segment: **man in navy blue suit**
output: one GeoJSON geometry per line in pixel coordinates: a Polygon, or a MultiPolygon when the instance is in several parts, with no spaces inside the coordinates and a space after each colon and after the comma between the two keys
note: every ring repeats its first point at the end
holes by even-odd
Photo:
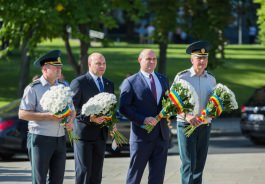
{"type": "Polygon", "coordinates": [[[156,56],[153,50],[149,49],[145,49],[139,54],[138,61],[140,65],[140,71],[124,80],[121,88],[120,105],[119,109],[121,113],[127,117],[131,122],[130,145],[130,157],[131,159],[126,182],[128,184],[140,184],[143,173],[147,163],[149,164],[149,171],[148,184],[162,184],[164,179],[168,149],[169,131],[166,120],[162,119],[159,123],[155,118],[159,113],[162,107],[161,101],[165,93],[169,88],[169,82],[167,78],[158,73],[154,72],[157,64],[156,56]],[[154,126],[153,132],[149,133],[142,127],[146,124],[154,126]]]}
{"type": "Polygon", "coordinates": [[[74,129],[75,133],[79,138],[79,140],[74,142],[75,172],[76,170],[76,184],[100,184],[102,179],[102,171],[104,158],[105,154],[106,142],[108,135],[108,128],[106,127],[101,128],[101,125],[105,120],[103,116],[98,117],[92,116],[89,117],[81,114],[81,110],[84,103],[85,103],[92,97],[96,95],[101,92],[114,93],[114,84],[103,76],[105,72],[106,68],[106,63],[105,58],[102,54],[98,53],[93,53],[88,57],[88,61],[89,71],[85,74],[80,76],[73,80],[70,85],[74,93],[73,100],[77,113],[76,121],[74,124],[74,129]]]}

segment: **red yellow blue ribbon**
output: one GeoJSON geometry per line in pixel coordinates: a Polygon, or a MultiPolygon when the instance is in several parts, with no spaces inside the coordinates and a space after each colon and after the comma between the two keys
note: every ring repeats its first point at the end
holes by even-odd
{"type": "Polygon", "coordinates": [[[162,109],[158,115],[158,118],[161,119],[167,116],[166,115],[166,114],[164,110],[162,109]]]}
{"type": "Polygon", "coordinates": [[[71,114],[71,110],[69,106],[67,105],[65,109],[61,112],[54,114],[55,117],[59,118],[63,118],[69,116],[71,114]]]}
{"type": "Polygon", "coordinates": [[[178,113],[182,113],[183,111],[183,107],[184,105],[182,101],[177,92],[173,89],[171,89],[171,90],[168,96],[169,96],[169,97],[175,105],[177,107],[178,111],[178,113]]]}
{"type": "Polygon", "coordinates": [[[205,120],[205,118],[207,118],[209,114],[209,111],[206,109],[205,109],[201,112],[201,116],[199,118],[201,122],[204,122],[205,120]]]}
{"type": "Polygon", "coordinates": [[[206,109],[204,110],[203,110],[201,114],[206,117],[209,115],[209,111],[206,109]]]}
{"type": "Polygon", "coordinates": [[[108,121],[112,119],[112,115],[108,115],[110,116],[105,116],[104,119],[108,121]]]}
{"type": "Polygon", "coordinates": [[[214,95],[213,94],[210,98],[210,99],[214,104],[214,105],[217,109],[218,116],[220,116],[224,108],[221,100],[218,96],[214,95]]]}

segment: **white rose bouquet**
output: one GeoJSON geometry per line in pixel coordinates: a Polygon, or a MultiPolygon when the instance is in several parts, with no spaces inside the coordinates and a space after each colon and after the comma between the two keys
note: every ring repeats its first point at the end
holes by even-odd
{"type": "MultiPolygon", "coordinates": [[[[228,112],[230,112],[238,108],[238,105],[234,94],[228,87],[224,85],[219,83],[220,84],[217,84],[212,93],[212,94],[209,99],[207,104],[206,109],[205,109],[201,112],[201,116],[199,118],[203,125],[204,124],[208,124],[209,122],[207,120],[208,117],[213,118],[219,117],[223,111],[228,112]]],[[[188,137],[193,133],[196,128],[195,126],[191,125],[189,125],[189,126],[185,128],[185,135],[188,137]]]]}
{"type": "MultiPolygon", "coordinates": [[[[63,85],[58,85],[56,86],[52,86],[49,90],[44,93],[40,101],[40,104],[44,111],[47,111],[51,113],[56,117],[59,118],[63,118],[61,123],[64,127],[67,122],[68,124],[68,118],[71,114],[71,110],[69,104],[71,103],[73,94],[70,88],[63,85]]],[[[72,146],[73,141],[77,139],[74,135],[73,131],[71,130],[72,131],[67,131],[68,135],[71,144],[72,146]]]]}
{"type": "MultiPolygon", "coordinates": [[[[156,118],[159,122],[162,118],[167,118],[170,126],[170,122],[168,118],[168,117],[178,115],[176,114],[185,113],[198,112],[198,103],[198,96],[195,90],[191,85],[190,83],[184,80],[179,80],[178,82],[174,83],[171,87],[170,91],[167,91],[166,94],[167,98],[163,98],[162,103],[162,109],[158,115],[157,114],[156,118]]],[[[153,130],[154,126],[146,124],[142,126],[149,133],[153,130]]]]}
{"type": "Polygon", "coordinates": [[[100,116],[104,116],[105,120],[103,124],[102,123],[102,127],[106,126],[110,129],[110,134],[113,138],[114,139],[114,143],[113,144],[118,146],[122,146],[122,144],[128,144],[128,140],[116,129],[116,125],[115,124],[117,123],[116,114],[115,107],[116,109],[117,100],[115,95],[110,93],[102,92],[89,99],[82,107],[82,112],[80,113],[87,116],[91,116],[93,115],[98,117],[100,116]]]}

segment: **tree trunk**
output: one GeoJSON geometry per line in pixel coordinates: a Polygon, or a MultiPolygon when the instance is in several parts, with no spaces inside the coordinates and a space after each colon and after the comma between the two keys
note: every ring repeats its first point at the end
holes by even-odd
{"type": "Polygon", "coordinates": [[[126,31],[126,41],[131,42],[132,42],[136,40],[138,41],[139,40],[135,39],[135,32],[134,27],[135,29],[135,25],[134,21],[130,20],[127,16],[126,19],[125,23],[126,31]]]}
{"type": "Polygon", "coordinates": [[[68,62],[72,67],[74,70],[77,76],[78,75],[80,74],[80,67],[75,59],[70,45],[69,38],[69,34],[66,30],[66,27],[65,30],[63,38],[65,45],[67,53],[67,58],[68,62]]]}
{"type": "Polygon", "coordinates": [[[88,71],[88,55],[87,51],[88,53],[89,44],[84,41],[80,40],[80,54],[81,68],[81,72],[82,74],[88,71]]]}
{"type": "Polygon", "coordinates": [[[160,42],[159,45],[159,59],[158,68],[158,72],[165,75],[166,73],[166,60],[167,50],[168,44],[164,42],[160,42]]]}
{"type": "Polygon", "coordinates": [[[28,44],[30,39],[29,38],[25,38],[23,41],[21,48],[21,68],[19,77],[18,96],[20,99],[23,95],[24,89],[28,83],[30,67],[30,58],[28,54],[28,44]]]}
{"type": "Polygon", "coordinates": [[[89,30],[87,25],[86,24],[82,24],[80,25],[79,26],[79,30],[82,35],[83,35],[84,39],[80,39],[80,61],[81,67],[80,65],[81,74],[82,74],[88,71],[88,62],[87,64],[88,57],[88,53],[87,53],[90,46],[90,42],[88,41],[89,40],[89,30]],[[87,37],[88,39],[87,41],[87,37]]]}

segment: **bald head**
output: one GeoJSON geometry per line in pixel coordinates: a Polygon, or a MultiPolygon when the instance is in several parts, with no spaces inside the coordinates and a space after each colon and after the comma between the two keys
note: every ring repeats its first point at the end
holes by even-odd
{"type": "Polygon", "coordinates": [[[151,49],[144,49],[144,51],[143,49],[139,55],[138,60],[138,61],[140,65],[141,70],[145,71],[143,72],[152,73],[155,69],[157,64],[157,60],[155,52],[151,49]]]}
{"type": "Polygon", "coordinates": [[[99,60],[100,58],[100,60],[104,59],[105,61],[105,57],[100,53],[95,52],[95,53],[90,54],[88,58],[88,65],[90,63],[94,60],[99,60]]]}
{"type": "Polygon", "coordinates": [[[149,54],[149,53],[153,53],[155,55],[154,51],[151,49],[143,49],[140,53],[138,59],[141,58],[142,58],[149,54]]]}
{"type": "Polygon", "coordinates": [[[106,64],[105,57],[100,53],[95,52],[90,55],[89,54],[88,61],[89,72],[93,73],[94,75],[101,76],[105,73],[106,68],[106,64]]]}

